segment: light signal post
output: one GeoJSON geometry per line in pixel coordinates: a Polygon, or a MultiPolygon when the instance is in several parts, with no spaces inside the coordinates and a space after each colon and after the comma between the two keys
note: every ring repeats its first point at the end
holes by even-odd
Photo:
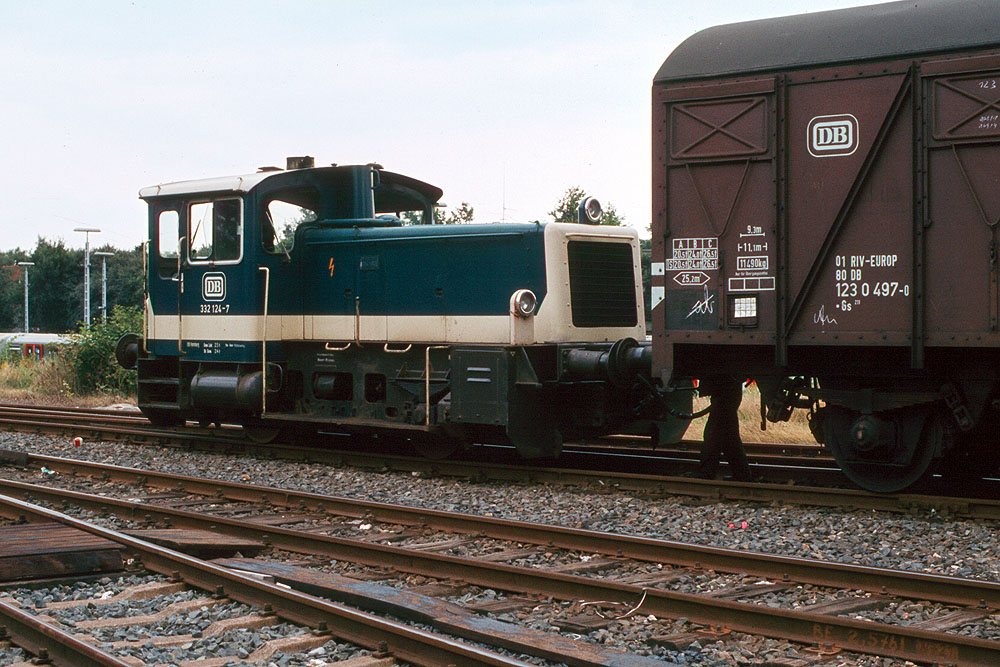
{"type": "Polygon", "coordinates": [[[80,232],[85,233],[85,251],[84,274],[85,279],[84,292],[84,324],[89,327],[90,321],[90,256],[89,233],[99,233],[101,229],[90,227],[79,227],[74,229],[75,232],[80,232]]]}
{"type": "Polygon", "coordinates": [[[17,261],[17,266],[23,267],[24,271],[24,332],[29,333],[29,267],[34,266],[35,262],[25,261],[17,261]]]}
{"type": "Polygon", "coordinates": [[[102,292],[101,307],[102,319],[106,320],[108,315],[107,304],[107,258],[114,255],[116,253],[104,251],[95,251],[93,256],[100,256],[102,263],[102,292]]]}

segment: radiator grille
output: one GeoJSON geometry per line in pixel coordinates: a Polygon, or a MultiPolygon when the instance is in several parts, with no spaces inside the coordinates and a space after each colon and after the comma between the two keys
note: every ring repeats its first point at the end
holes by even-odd
{"type": "Polygon", "coordinates": [[[570,289],[573,325],[577,327],[631,327],[637,325],[636,290],[633,265],[633,252],[631,244],[625,243],[585,241],[569,241],[568,246],[570,289]]]}

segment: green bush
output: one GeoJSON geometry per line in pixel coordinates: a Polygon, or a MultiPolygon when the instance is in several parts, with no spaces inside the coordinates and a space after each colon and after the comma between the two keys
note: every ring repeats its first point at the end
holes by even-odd
{"type": "Polygon", "coordinates": [[[115,306],[108,318],[95,321],[89,327],[82,325],[78,331],[71,335],[71,342],[63,348],[62,355],[72,370],[74,394],[83,395],[97,392],[136,395],[136,374],[119,366],[114,356],[115,346],[120,337],[126,333],[142,331],[142,313],[138,307],[115,306]]]}

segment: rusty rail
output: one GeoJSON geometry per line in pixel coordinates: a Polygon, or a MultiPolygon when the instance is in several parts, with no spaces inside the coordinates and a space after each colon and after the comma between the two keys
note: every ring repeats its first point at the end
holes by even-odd
{"type": "Polygon", "coordinates": [[[144,567],[155,572],[179,577],[192,586],[223,594],[233,600],[261,607],[270,604],[276,615],[294,622],[316,628],[325,623],[330,632],[340,638],[359,645],[374,649],[385,645],[390,653],[402,660],[434,667],[449,665],[481,665],[485,667],[527,667],[527,663],[346,607],[273,585],[157,545],[7,496],[0,496],[0,513],[10,518],[21,517],[64,524],[121,544],[140,558],[144,567]]]}
{"type": "MultiPolygon", "coordinates": [[[[42,408],[31,408],[33,419],[5,417],[0,404],[0,424],[12,424],[38,432],[83,434],[89,437],[116,437],[131,441],[143,439],[227,451],[235,449],[248,454],[260,454],[288,459],[353,465],[364,468],[375,468],[461,477],[482,480],[513,481],[541,481],[570,486],[623,490],[666,495],[682,495],[722,501],[776,502],[809,506],[840,507],[897,512],[934,511],[940,515],[955,515],[977,519],[1000,520],[1000,501],[975,497],[948,497],[914,494],[875,494],[857,489],[703,480],[661,475],[568,468],[550,468],[469,461],[437,461],[370,451],[331,451],[325,448],[273,444],[267,445],[250,444],[241,438],[239,430],[152,429],[141,419],[131,418],[132,424],[109,427],[83,426],[66,421],[52,421],[43,417],[42,408]]],[[[806,468],[801,461],[789,469],[792,476],[845,482],[841,472],[830,468],[806,468]]]]}
{"type": "Polygon", "coordinates": [[[258,536],[274,547],[300,553],[321,554],[331,558],[439,578],[462,580],[479,585],[570,600],[608,601],[633,606],[643,613],[668,618],[685,617],[698,624],[724,625],[734,630],[806,643],[831,643],[847,650],[919,661],[931,660],[969,665],[1000,665],[1000,643],[952,634],[882,624],[658,590],[582,577],[431,553],[256,524],[218,516],[173,509],[14,482],[6,482],[1,486],[9,493],[23,497],[40,498],[110,511],[122,517],[166,519],[175,527],[208,530],[232,536],[258,536]]]}
{"type": "Polygon", "coordinates": [[[125,662],[77,638],[73,634],[46,623],[12,605],[0,601],[0,623],[4,626],[0,630],[0,639],[8,640],[36,656],[39,660],[51,662],[40,662],[37,664],[52,664],[58,667],[133,667],[130,663],[125,662]]]}

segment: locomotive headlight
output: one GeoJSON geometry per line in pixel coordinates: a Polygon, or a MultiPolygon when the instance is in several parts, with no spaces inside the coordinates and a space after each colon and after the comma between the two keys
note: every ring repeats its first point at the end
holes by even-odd
{"type": "Polygon", "coordinates": [[[596,198],[588,197],[581,201],[578,210],[578,222],[582,224],[599,224],[604,211],[599,201],[596,198]]]}
{"type": "Polygon", "coordinates": [[[521,289],[514,293],[511,300],[512,310],[513,314],[522,318],[527,318],[533,315],[537,306],[537,299],[533,292],[527,289],[521,289]]]}

